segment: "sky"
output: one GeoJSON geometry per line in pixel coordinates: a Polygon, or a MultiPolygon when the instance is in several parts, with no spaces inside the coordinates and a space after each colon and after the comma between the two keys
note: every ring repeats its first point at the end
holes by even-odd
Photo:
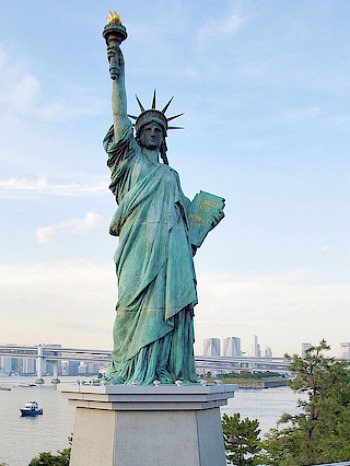
{"type": "Polygon", "coordinates": [[[15,0],[0,3],[0,218],[0,344],[60,343],[69,347],[111,349],[117,287],[113,258],[118,240],[108,234],[108,226],[117,204],[108,188],[109,176],[102,140],[112,121],[111,84],[102,32],[109,10],[118,11],[129,34],[122,46],[126,62],[128,105],[129,114],[139,114],[135,93],[148,108],[155,88],[159,107],[175,96],[167,115],[186,114],[175,122],[186,129],[169,132],[167,140],[170,164],[180,173],[183,190],[190,199],[201,189],[226,198],[225,219],[211,232],[195,257],[199,299],[195,315],[196,354],[202,354],[203,338],[240,336],[243,350],[249,354],[256,334],[263,351],[269,345],[274,356],[301,352],[302,342],[318,343],[324,337],[331,346],[334,355],[340,355],[340,343],[350,341],[350,143],[350,30],[348,26],[350,3],[340,0],[307,1],[251,0],[164,0],[74,1],[15,0]]]}

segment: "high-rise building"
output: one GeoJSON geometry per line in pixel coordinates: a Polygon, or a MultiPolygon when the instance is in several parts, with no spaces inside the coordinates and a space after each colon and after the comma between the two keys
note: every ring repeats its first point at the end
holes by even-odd
{"type": "Polygon", "coordinates": [[[268,345],[265,349],[265,358],[272,358],[273,354],[272,356],[272,351],[270,347],[268,345]]]}
{"type": "Polygon", "coordinates": [[[203,355],[206,356],[220,356],[221,352],[220,351],[220,339],[216,338],[208,338],[203,341],[203,355]]]}
{"type": "Polygon", "coordinates": [[[310,343],[302,343],[302,358],[304,359],[306,355],[306,351],[313,345],[310,343]]]}
{"type": "Polygon", "coordinates": [[[340,344],[341,348],[341,357],[345,359],[350,360],[350,342],[344,342],[340,344]]]}
{"type": "Polygon", "coordinates": [[[241,339],[238,337],[229,337],[222,339],[222,354],[223,356],[234,357],[238,357],[242,356],[241,345],[241,339]]]}
{"type": "Polygon", "coordinates": [[[258,338],[255,334],[254,338],[253,355],[253,357],[259,358],[261,357],[261,353],[260,344],[258,342],[258,338]]]}

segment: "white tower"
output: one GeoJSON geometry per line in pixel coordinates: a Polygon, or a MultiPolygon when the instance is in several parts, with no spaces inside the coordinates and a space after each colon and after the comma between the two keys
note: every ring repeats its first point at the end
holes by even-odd
{"type": "Polygon", "coordinates": [[[234,357],[238,357],[242,356],[241,345],[241,339],[238,337],[229,337],[222,339],[222,354],[223,356],[234,357]]]}
{"type": "Polygon", "coordinates": [[[220,339],[216,338],[208,338],[210,339],[205,339],[203,343],[203,355],[206,356],[220,356],[220,339]]]}

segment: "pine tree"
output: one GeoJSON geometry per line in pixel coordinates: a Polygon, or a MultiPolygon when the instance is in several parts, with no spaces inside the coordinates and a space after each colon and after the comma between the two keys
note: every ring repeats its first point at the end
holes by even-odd
{"type": "Polygon", "coordinates": [[[259,435],[260,433],[258,420],[251,420],[247,418],[241,421],[239,413],[235,413],[231,418],[226,414],[223,415],[222,420],[223,433],[227,459],[235,466],[247,466],[260,464],[257,457],[261,449],[261,444],[259,440],[259,435]]]}
{"type": "Polygon", "coordinates": [[[291,388],[298,393],[306,394],[307,398],[298,402],[302,410],[301,413],[295,416],[284,414],[278,424],[286,426],[281,430],[271,430],[264,447],[268,450],[266,464],[280,466],[311,465],[325,463],[345,461],[349,460],[350,428],[350,381],[349,362],[343,361],[337,361],[324,355],[330,348],[324,339],[319,345],[309,348],[304,359],[297,355],[292,356],[290,368],[295,377],[291,383],[291,388]]]}

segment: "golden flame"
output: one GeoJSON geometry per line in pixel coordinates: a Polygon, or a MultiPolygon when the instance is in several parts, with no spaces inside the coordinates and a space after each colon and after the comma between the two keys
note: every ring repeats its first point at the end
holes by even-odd
{"type": "Polygon", "coordinates": [[[114,11],[110,11],[108,16],[107,19],[107,23],[109,24],[114,22],[118,22],[118,23],[122,24],[122,21],[119,15],[114,11]]]}

